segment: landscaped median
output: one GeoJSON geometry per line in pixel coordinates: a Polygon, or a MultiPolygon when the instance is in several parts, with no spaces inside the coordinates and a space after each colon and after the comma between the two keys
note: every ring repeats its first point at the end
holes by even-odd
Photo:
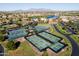
{"type": "Polygon", "coordinates": [[[78,45],[79,45],[79,37],[78,36],[73,34],[72,36],[71,34],[71,36],[78,45]]]}
{"type": "Polygon", "coordinates": [[[58,27],[57,28],[62,32],[60,33],[66,34],[70,34],[72,33],[67,30],[67,29],[62,27],[60,23],[59,23],[55,25],[58,27]]]}

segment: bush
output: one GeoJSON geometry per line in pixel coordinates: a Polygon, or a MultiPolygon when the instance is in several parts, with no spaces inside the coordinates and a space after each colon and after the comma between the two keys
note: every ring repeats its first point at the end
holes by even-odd
{"type": "Polygon", "coordinates": [[[0,31],[0,33],[5,34],[6,32],[6,30],[4,29],[0,31]]]}
{"type": "Polygon", "coordinates": [[[14,41],[9,41],[6,46],[7,49],[10,50],[14,50],[15,49],[15,45],[14,41]]]}
{"type": "Polygon", "coordinates": [[[15,45],[15,49],[17,49],[19,47],[20,43],[21,42],[16,42],[15,45]]]}
{"type": "Polygon", "coordinates": [[[1,33],[0,36],[0,41],[5,41],[4,37],[1,33]]]}
{"type": "Polygon", "coordinates": [[[7,49],[10,50],[14,50],[18,48],[20,44],[20,42],[16,42],[16,43],[13,41],[9,41],[6,46],[7,49]]]}

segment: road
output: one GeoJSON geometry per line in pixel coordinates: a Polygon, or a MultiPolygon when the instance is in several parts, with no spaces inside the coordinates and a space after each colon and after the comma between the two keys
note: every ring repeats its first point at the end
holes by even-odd
{"type": "Polygon", "coordinates": [[[68,35],[61,33],[59,29],[57,28],[55,24],[51,26],[55,26],[53,27],[57,30],[56,31],[63,35],[71,42],[72,48],[72,52],[71,56],[79,56],[79,47],[77,43],[68,35]]]}
{"type": "Polygon", "coordinates": [[[0,43],[0,56],[4,56],[4,49],[2,45],[0,43]]]}

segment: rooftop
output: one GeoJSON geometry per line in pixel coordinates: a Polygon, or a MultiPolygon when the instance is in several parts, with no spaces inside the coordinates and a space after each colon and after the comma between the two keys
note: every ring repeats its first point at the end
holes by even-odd
{"type": "Polygon", "coordinates": [[[47,19],[53,18],[51,19],[57,19],[58,17],[59,16],[55,16],[49,15],[51,16],[47,16],[47,19]]]}
{"type": "Polygon", "coordinates": [[[17,38],[22,37],[27,35],[27,33],[25,29],[15,29],[17,30],[8,31],[8,40],[12,40],[17,38]]]}

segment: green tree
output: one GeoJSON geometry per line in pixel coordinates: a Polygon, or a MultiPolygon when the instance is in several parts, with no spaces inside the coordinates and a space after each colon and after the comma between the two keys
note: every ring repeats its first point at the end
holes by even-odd
{"type": "Polygon", "coordinates": [[[7,49],[10,50],[14,50],[15,49],[15,45],[14,41],[9,41],[6,46],[7,49]]]}
{"type": "Polygon", "coordinates": [[[5,40],[3,34],[0,34],[0,41],[4,41],[5,40]]]}
{"type": "Polygon", "coordinates": [[[19,27],[23,26],[22,25],[21,21],[17,21],[18,28],[19,27]]]}
{"type": "Polygon", "coordinates": [[[31,25],[32,27],[33,25],[33,27],[38,25],[38,22],[34,21],[33,21],[31,25]]]}
{"type": "Polygon", "coordinates": [[[2,28],[0,28],[0,33],[5,34],[6,33],[6,29],[8,28],[4,27],[2,28]]]}

